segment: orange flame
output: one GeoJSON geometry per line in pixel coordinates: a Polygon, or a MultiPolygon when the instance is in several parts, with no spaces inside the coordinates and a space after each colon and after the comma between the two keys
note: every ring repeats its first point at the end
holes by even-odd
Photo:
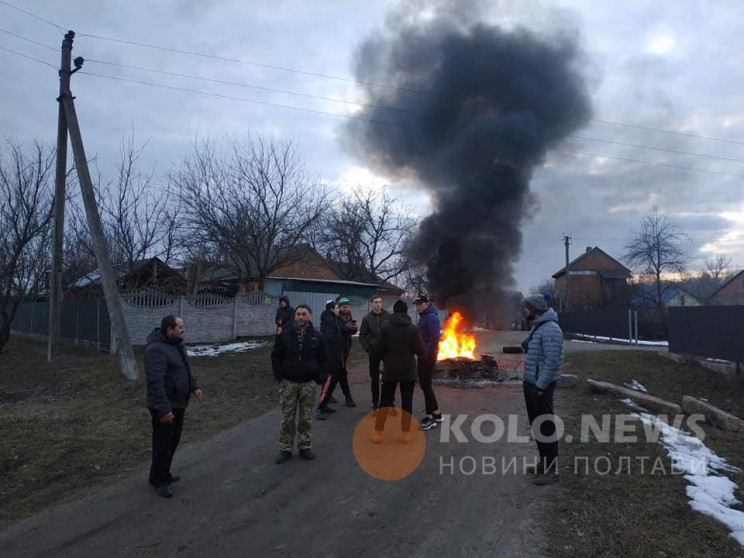
{"type": "Polygon", "coordinates": [[[475,336],[464,332],[462,328],[463,317],[459,312],[455,312],[445,320],[444,331],[439,343],[439,351],[437,360],[442,360],[452,358],[463,357],[475,359],[475,354],[476,340],[475,336]]]}

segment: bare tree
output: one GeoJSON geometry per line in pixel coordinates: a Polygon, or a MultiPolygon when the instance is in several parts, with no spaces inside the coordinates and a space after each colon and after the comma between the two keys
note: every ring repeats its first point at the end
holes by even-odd
{"type": "Polygon", "coordinates": [[[378,279],[382,281],[392,280],[404,273],[407,267],[404,256],[404,250],[408,236],[418,223],[401,205],[398,199],[390,195],[384,188],[381,192],[356,190],[351,196],[339,200],[336,207],[325,216],[322,238],[327,250],[334,254],[334,259],[345,278],[350,280],[367,281],[378,279]]]}
{"type": "Polygon", "coordinates": [[[25,151],[15,142],[8,140],[7,151],[0,153],[0,249],[0,352],[9,339],[11,324],[15,317],[18,303],[35,298],[41,288],[47,281],[47,273],[50,267],[51,224],[53,216],[53,202],[54,198],[53,173],[55,162],[55,150],[36,142],[31,150],[25,151]]]}
{"type": "Polygon", "coordinates": [[[731,264],[731,257],[725,254],[719,254],[717,255],[706,259],[705,264],[705,269],[719,287],[722,284],[726,273],[731,264]]]}
{"type": "Polygon", "coordinates": [[[665,280],[667,275],[675,273],[682,274],[686,272],[689,261],[689,256],[684,244],[689,244],[689,237],[676,225],[671,222],[666,214],[660,213],[656,206],[644,218],[640,231],[636,233],[634,240],[625,247],[626,251],[623,257],[631,266],[641,270],[652,279],[655,293],[654,299],[665,331],[667,330],[667,319],[662,296],[666,290],[672,286],[671,282],[665,280]]]}
{"type": "Polygon", "coordinates": [[[171,186],[180,193],[190,237],[196,244],[211,247],[241,279],[251,279],[258,289],[263,289],[266,278],[275,270],[291,260],[298,246],[309,242],[309,233],[327,205],[327,193],[317,179],[309,176],[293,142],[260,135],[252,135],[242,142],[228,138],[228,149],[218,152],[213,142],[194,143],[193,155],[183,160],[180,167],[170,175],[171,186]]]}
{"type": "MultiPolygon", "coordinates": [[[[178,250],[178,233],[180,225],[178,200],[169,193],[168,189],[155,181],[153,172],[145,173],[140,170],[140,160],[148,143],[136,147],[133,136],[123,139],[120,145],[120,157],[116,170],[116,180],[105,184],[100,172],[95,188],[105,235],[110,251],[113,265],[127,273],[130,283],[122,286],[128,289],[135,289],[143,286],[134,272],[137,261],[157,257],[170,264],[178,250]]],[[[93,247],[85,215],[79,204],[71,203],[70,236],[74,246],[68,250],[72,267],[79,266],[82,272],[93,257],[93,247]]]]}

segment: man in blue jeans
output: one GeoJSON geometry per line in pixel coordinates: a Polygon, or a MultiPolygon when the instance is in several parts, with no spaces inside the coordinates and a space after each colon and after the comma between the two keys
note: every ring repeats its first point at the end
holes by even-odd
{"type": "Polygon", "coordinates": [[[418,327],[425,347],[424,358],[418,358],[418,373],[420,386],[424,394],[425,402],[425,416],[421,422],[422,430],[429,430],[436,427],[443,419],[432,385],[433,372],[437,361],[439,340],[441,331],[441,323],[436,309],[426,295],[419,295],[414,300],[414,304],[419,315],[418,327]]]}
{"type": "Polygon", "coordinates": [[[525,298],[525,317],[533,322],[529,336],[521,343],[526,353],[524,361],[524,394],[530,426],[536,439],[540,460],[537,466],[531,472],[536,474],[534,483],[540,485],[552,484],[558,480],[558,446],[554,416],[553,396],[556,383],[561,376],[563,357],[563,333],[558,323],[558,317],[555,311],[548,307],[549,296],[537,294],[525,298]],[[539,432],[535,432],[534,423],[540,416],[544,416],[539,427],[539,432]]]}

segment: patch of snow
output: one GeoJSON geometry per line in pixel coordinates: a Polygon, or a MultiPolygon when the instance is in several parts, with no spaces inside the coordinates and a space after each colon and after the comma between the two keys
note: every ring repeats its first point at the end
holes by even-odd
{"type": "Polygon", "coordinates": [[[569,341],[576,343],[595,344],[595,342],[594,341],[582,340],[576,339],[572,339],[569,341]]]}
{"type": "Polygon", "coordinates": [[[631,383],[624,383],[624,385],[628,388],[647,393],[648,391],[645,387],[636,380],[632,380],[631,383]]]}
{"type": "MultiPolygon", "coordinates": [[[[636,342],[630,343],[628,338],[617,338],[580,334],[574,334],[581,339],[587,340],[591,340],[600,342],[607,341],[611,341],[617,343],[636,345],[636,342]]],[[[638,345],[649,346],[668,346],[668,341],[654,341],[638,340],[638,345]]]]}
{"type": "Polygon", "coordinates": [[[708,402],[708,399],[707,398],[700,397],[698,398],[700,401],[707,402],[708,402]]]}
{"type": "Polygon", "coordinates": [[[187,354],[191,357],[214,357],[226,352],[243,352],[265,346],[269,343],[265,341],[247,341],[238,343],[222,344],[196,345],[187,347],[187,354]]]}
{"type": "Polygon", "coordinates": [[[627,398],[619,400],[623,403],[629,406],[630,407],[641,411],[648,412],[645,408],[639,405],[630,399],[628,398],[627,398]]]}
{"type": "Polygon", "coordinates": [[[732,531],[731,536],[744,547],[744,512],[730,508],[740,502],[734,497],[737,485],[722,473],[727,472],[736,472],[740,470],[730,465],[722,458],[705,446],[701,440],[667,424],[651,414],[642,413],[637,415],[644,423],[659,429],[662,434],[661,442],[678,470],[684,471],[684,477],[690,484],[685,491],[690,500],[690,505],[694,510],[714,518],[725,525],[732,531]]]}
{"type": "Polygon", "coordinates": [[[707,362],[718,363],[727,364],[731,364],[731,361],[719,359],[711,358],[706,358],[705,361],[707,362]]]}

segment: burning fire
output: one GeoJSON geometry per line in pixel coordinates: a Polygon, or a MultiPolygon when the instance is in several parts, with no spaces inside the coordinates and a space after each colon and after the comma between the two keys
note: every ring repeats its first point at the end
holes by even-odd
{"type": "Polygon", "coordinates": [[[459,312],[455,312],[445,320],[444,331],[439,342],[439,351],[437,360],[443,360],[452,358],[463,357],[475,359],[475,354],[476,340],[475,336],[464,332],[462,325],[463,317],[459,312]]]}

